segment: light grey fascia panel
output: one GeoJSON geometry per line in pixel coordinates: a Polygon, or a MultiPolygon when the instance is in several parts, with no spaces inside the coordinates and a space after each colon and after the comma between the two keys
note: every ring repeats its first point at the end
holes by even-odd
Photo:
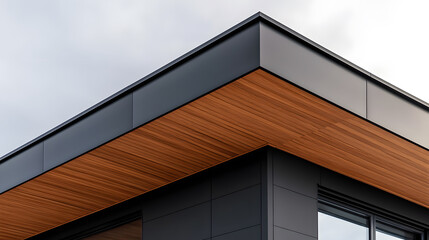
{"type": "Polygon", "coordinates": [[[381,126],[429,149],[429,112],[421,107],[414,104],[374,83],[368,81],[368,119],[381,126]]]}
{"type": "Polygon", "coordinates": [[[299,42],[291,37],[262,22],[260,28],[261,36],[260,43],[261,67],[270,71],[299,86],[344,108],[362,117],[366,116],[366,79],[359,74],[345,67],[299,42]]]}

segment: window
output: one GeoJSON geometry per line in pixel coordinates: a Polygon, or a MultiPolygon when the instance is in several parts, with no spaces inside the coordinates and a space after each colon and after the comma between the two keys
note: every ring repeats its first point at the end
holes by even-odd
{"type": "Polygon", "coordinates": [[[318,224],[319,240],[341,240],[345,239],[354,240],[369,240],[369,222],[367,218],[363,215],[359,215],[350,211],[346,211],[331,207],[327,205],[321,205],[319,209],[318,216],[319,226],[318,224]]]}
{"type": "Polygon", "coordinates": [[[411,232],[401,229],[397,227],[391,226],[388,224],[382,223],[384,222],[377,221],[376,224],[376,239],[379,240],[410,240],[419,239],[419,235],[418,234],[414,234],[411,232]]]}
{"type": "Polygon", "coordinates": [[[83,238],[85,240],[120,240],[124,239],[131,240],[140,240],[142,236],[142,221],[143,220],[139,219],[133,221],[99,233],[93,235],[89,237],[83,238]]]}
{"type": "Polygon", "coordinates": [[[354,240],[423,240],[423,235],[422,230],[418,230],[392,221],[383,219],[382,217],[371,213],[353,209],[352,207],[346,207],[324,201],[319,203],[318,222],[318,240],[341,240],[345,239],[354,240]]]}

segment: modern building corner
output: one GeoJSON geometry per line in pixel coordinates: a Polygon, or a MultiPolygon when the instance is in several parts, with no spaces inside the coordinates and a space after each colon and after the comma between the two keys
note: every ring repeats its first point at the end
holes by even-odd
{"type": "Polygon", "coordinates": [[[271,240],[290,239],[303,240],[370,239],[408,239],[429,240],[429,104],[393,86],[261,13],[257,13],[211,40],[122,90],[84,112],[10,153],[0,158],[0,239],[96,239],[271,240]]]}

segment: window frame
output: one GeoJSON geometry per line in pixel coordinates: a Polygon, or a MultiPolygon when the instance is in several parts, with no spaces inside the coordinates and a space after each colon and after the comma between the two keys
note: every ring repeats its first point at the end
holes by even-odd
{"type": "Polygon", "coordinates": [[[369,205],[362,202],[326,188],[319,187],[318,196],[318,212],[324,213],[342,219],[353,222],[353,219],[348,218],[345,216],[339,216],[338,212],[343,212],[347,215],[355,215],[361,217],[367,218],[369,233],[369,240],[376,240],[376,236],[377,226],[388,226],[398,230],[413,234],[418,238],[412,240],[425,240],[426,229],[425,226],[399,215],[374,206],[369,205]],[[330,208],[339,210],[334,212],[329,211],[330,208]]]}

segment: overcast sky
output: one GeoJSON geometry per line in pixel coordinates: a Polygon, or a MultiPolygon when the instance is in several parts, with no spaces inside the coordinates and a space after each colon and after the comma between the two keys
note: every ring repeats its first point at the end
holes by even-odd
{"type": "Polygon", "coordinates": [[[423,100],[429,102],[428,64],[429,44],[429,6],[428,1],[375,1],[327,0],[265,1],[224,0],[208,1],[167,1],[51,0],[0,0],[0,156],[7,153],[33,139],[169,62],[257,12],[261,11],[343,57],[423,100]]]}

